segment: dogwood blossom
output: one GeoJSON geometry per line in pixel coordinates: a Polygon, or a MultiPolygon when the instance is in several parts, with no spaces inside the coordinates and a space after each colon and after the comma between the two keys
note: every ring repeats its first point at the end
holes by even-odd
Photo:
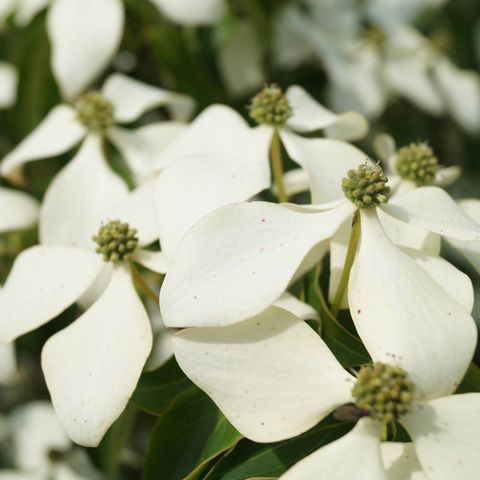
{"type": "Polygon", "coordinates": [[[45,345],[42,354],[42,366],[55,409],[70,438],[82,445],[97,445],[108,428],[123,410],[135,387],[152,345],[152,334],[148,315],[135,290],[133,281],[142,283],[132,262],[137,262],[154,271],[164,273],[164,261],[161,253],[139,248],[153,242],[157,237],[154,217],[147,185],[125,195],[123,201],[109,211],[104,224],[97,224],[97,234],[89,249],[83,249],[59,243],[32,247],[22,252],[15,261],[9,276],[0,294],[0,303],[3,314],[0,320],[0,342],[9,342],[49,321],[75,302],[92,287],[95,291],[94,301],[74,323],[52,336],[45,345]],[[121,215],[123,222],[109,220],[121,215]],[[97,242],[97,253],[93,252],[97,242]]]}
{"type": "Polygon", "coordinates": [[[211,397],[230,421],[243,435],[257,442],[271,442],[295,436],[309,429],[341,405],[356,403],[361,418],[350,433],[306,457],[283,475],[282,479],[302,479],[322,476],[341,479],[384,480],[388,478],[381,458],[380,439],[388,424],[396,420],[406,428],[412,439],[415,450],[426,476],[433,480],[444,480],[453,478],[476,479],[479,467],[475,446],[478,440],[478,425],[480,421],[478,410],[479,394],[452,395],[459,383],[473,355],[477,335],[475,326],[456,311],[443,325],[435,325],[436,318],[430,321],[426,311],[425,323],[419,322],[413,338],[407,334],[411,325],[406,318],[396,318],[397,324],[390,330],[371,328],[363,338],[374,362],[373,367],[362,366],[356,378],[345,371],[313,329],[293,315],[272,306],[260,315],[231,326],[187,329],[176,334],[173,341],[176,358],[184,372],[211,397]],[[438,350],[449,359],[449,364],[437,365],[438,350]],[[408,337],[408,349],[401,346],[408,337]],[[465,349],[469,354],[459,353],[465,349]]]}

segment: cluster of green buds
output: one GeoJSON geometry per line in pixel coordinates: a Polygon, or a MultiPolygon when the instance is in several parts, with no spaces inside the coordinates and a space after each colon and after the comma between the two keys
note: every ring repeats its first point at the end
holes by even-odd
{"type": "Polygon", "coordinates": [[[425,143],[411,143],[410,145],[400,148],[397,153],[395,164],[395,168],[398,174],[403,178],[412,181],[417,185],[426,185],[434,182],[438,168],[438,160],[430,146],[425,143]]]}
{"type": "Polygon", "coordinates": [[[413,384],[409,379],[406,372],[402,368],[380,363],[375,364],[361,368],[354,386],[352,392],[357,407],[369,413],[370,417],[380,421],[384,426],[392,423],[410,411],[413,395],[414,388],[413,384]]]}
{"type": "Polygon", "coordinates": [[[342,178],[342,188],[347,198],[351,201],[359,208],[367,208],[376,207],[387,202],[390,195],[390,187],[386,186],[388,179],[385,175],[380,165],[361,164],[356,170],[349,170],[346,177],[342,178]]]}
{"type": "Polygon", "coordinates": [[[265,124],[275,126],[279,126],[284,124],[292,114],[292,110],[290,105],[282,90],[278,85],[273,84],[265,86],[257,95],[252,98],[249,108],[249,116],[258,124],[265,124]]]}
{"type": "Polygon", "coordinates": [[[123,260],[128,260],[137,247],[138,243],[137,230],[130,227],[128,223],[123,223],[118,220],[112,220],[100,227],[98,234],[91,237],[97,244],[96,252],[103,256],[104,261],[108,261],[115,262],[123,260]]]}
{"type": "Polygon", "coordinates": [[[79,97],[75,103],[75,107],[77,114],[77,119],[90,131],[99,133],[103,133],[114,124],[113,113],[113,106],[111,102],[103,96],[101,92],[95,91],[90,91],[79,97]]]}

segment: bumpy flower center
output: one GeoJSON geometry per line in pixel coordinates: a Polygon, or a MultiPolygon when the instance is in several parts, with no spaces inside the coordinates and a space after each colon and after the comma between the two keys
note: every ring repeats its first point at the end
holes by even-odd
{"type": "Polygon", "coordinates": [[[292,114],[292,110],[290,105],[281,88],[273,83],[273,85],[265,86],[262,91],[253,97],[249,109],[249,116],[259,124],[266,124],[276,126],[283,125],[292,114]]]}
{"type": "Polygon", "coordinates": [[[103,256],[104,261],[108,261],[115,262],[128,259],[138,246],[137,230],[130,227],[128,223],[123,223],[118,220],[113,220],[101,226],[97,235],[92,237],[97,244],[96,252],[103,256]]]}
{"type": "Polygon", "coordinates": [[[375,363],[374,365],[363,367],[358,374],[357,380],[352,390],[352,394],[358,407],[363,410],[368,411],[370,416],[375,419],[380,421],[384,425],[391,423],[410,411],[414,388],[413,383],[409,380],[406,372],[401,367],[396,367],[381,363],[375,363]]]}
{"type": "Polygon", "coordinates": [[[381,204],[387,203],[390,193],[390,187],[386,186],[388,179],[384,174],[382,168],[378,165],[373,166],[366,164],[362,164],[355,170],[349,170],[346,177],[342,178],[342,188],[347,198],[360,208],[366,208],[375,207],[381,204]]]}
{"type": "Polygon", "coordinates": [[[75,107],[77,112],[77,119],[90,131],[103,133],[110,127],[113,125],[113,106],[111,102],[103,96],[100,92],[92,91],[80,96],[75,103],[75,107]]]}
{"type": "Polygon", "coordinates": [[[433,151],[426,143],[411,143],[410,145],[400,148],[397,153],[397,158],[395,163],[395,167],[398,173],[402,178],[410,180],[419,185],[423,185],[433,183],[438,169],[438,160],[433,151]]]}

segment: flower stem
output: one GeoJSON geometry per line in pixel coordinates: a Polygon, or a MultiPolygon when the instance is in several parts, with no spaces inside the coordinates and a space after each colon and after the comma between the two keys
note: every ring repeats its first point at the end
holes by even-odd
{"type": "Polygon", "coordinates": [[[156,304],[158,304],[159,300],[158,296],[148,285],[145,281],[136,267],[133,262],[130,262],[130,266],[132,275],[132,279],[139,289],[144,292],[149,299],[156,304]]]}
{"type": "Polygon", "coordinates": [[[275,127],[270,147],[270,155],[272,170],[274,178],[275,183],[277,188],[277,198],[280,203],[288,202],[288,197],[285,188],[283,180],[283,172],[279,133],[275,127]]]}
{"type": "Polygon", "coordinates": [[[336,317],[340,309],[341,303],[347,289],[351,269],[355,258],[358,245],[360,239],[361,225],[359,210],[357,209],[354,214],[347,252],[341,278],[332,304],[331,310],[332,314],[336,317]]]}

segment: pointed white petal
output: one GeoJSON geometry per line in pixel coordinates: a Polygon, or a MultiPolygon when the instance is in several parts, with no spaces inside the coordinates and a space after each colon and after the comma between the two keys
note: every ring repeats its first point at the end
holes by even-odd
{"type": "Polygon", "coordinates": [[[0,310],[2,314],[0,318],[0,342],[8,342],[23,334],[36,328],[58,315],[82,295],[92,283],[103,267],[103,263],[100,257],[75,248],[55,246],[37,246],[26,250],[17,257],[4,287],[0,292],[0,310]]]}
{"type": "Polygon", "coordinates": [[[290,157],[304,168],[308,173],[310,177],[312,197],[312,203],[320,203],[332,201],[344,197],[341,185],[342,178],[346,175],[349,169],[354,169],[369,159],[363,152],[348,143],[330,139],[311,139],[301,137],[293,133],[281,130],[281,139],[290,157]]]}
{"type": "MultiPolygon", "coordinates": [[[[480,272],[480,241],[462,241],[447,237],[447,241],[460,251],[478,272],[480,272]]],[[[480,201],[476,199],[468,199],[457,202],[468,216],[480,225],[480,201]]]]}
{"type": "Polygon", "coordinates": [[[409,250],[405,250],[407,254],[415,260],[419,266],[423,269],[441,286],[444,291],[448,294],[468,312],[472,312],[474,300],[474,295],[473,284],[469,277],[445,260],[439,257],[427,256],[417,251],[409,250]]]}
{"type": "Polygon", "coordinates": [[[461,127],[472,134],[477,133],[480,129],[480,78],[477,71],[469,70],[462,70],[458,68],[447,58],[444,57],[434,65],[434,74],[446,102],[448,110],[461,127]]]}
{"type": "Polygon", "coordinates": [[[388,480],[382,461],[380,450],[380,431],[378,426],[368,418],[359,421],[352,431],[339,439],[319,449],[296,464],[282,476],[280,480],[303,480],[317,478],[351,480],[388,480]]]}
{"type": "Polygon", "coordinates": [[[55,156],[65,152],[78,143],[85,134],[85,129],[76,119],[76,113],[70,106],[61,104],[53,108],[39,125],[12,151],[4,158],[1,164],[0,173],[5,176],[9,175],[17,168],[26,163],[31,161],[55,156]]]}
{"type": "Polygon", "coordinates": [[[81,93],[101,72],[109,63],[113,57],[118,47],[123,34],[124,16],[124,9],[122,0],[83,0],[79,2],[75,0],[55,0],[48,10],[47,28],[52,50],[52,69],[64,98],[71,100],[81,93]]]}
{"type": "Polygon", "coordinates": [[[16,374],[17,368],[15,350],[14,343],[13,342],[9,343],[0,343],[0,386],[3,385],[8,384],[12,381],[16,374]]]}
{"type": "Polygon", "coordinates": [[[72,440],[84,446],[97,446],[107,430],[124,409],[136,385],[152,345],[152,335],[148,316],[140,300],[136,294],[127,267],[120,266],[115,268],[111,281],[104,293],[84,314],[68,327],[56,334],[47,341],[42,352],[42,366],[56,412],[63,426],[72,440]]]}
{"type": "Polygon", "coordinates": [[[375,135],[373,142],[373,148],[376,155],[384,164],[384,169],[391,167],[390,160],[394,155],[396,151],[396,145],[395,141],[392,136],[384,133],[375,135]]]}
{"type": "Polygon", "coordinates": [[[471,480],[477,480],[480,469],[480,457],[478,453],[478,447],[480,440],[480,394],[476,393],[460,394],[437,399],[428,402],[415,404],[412,412],[402,421],[413,441],[417,455],[429,479],[436,480],[450,480],[454,479],[471,480]]]}
{"type": "Polygon", "coordinates": [[[461,167],[457,166],[451,166],[447,167],[439,168],[436,174],[435,181],[435,185],[441,187],[445,187],[450,185],[456,181],[460,177],[462,172],[461,167]]]}
{"type": "Polygon", "coordinates": [[[78,153],[60,173],[52,181],[46,193],[40,212],[39,231],[41,244],[63,244],[93,250],[95,246],[91,236],[97,233],[102,221],[104,221],[109,207],[121,201],[127,194],[128,189],[122,179],[109,168],[102,152],[101,138],[90,134],[85,140],[78,153]]]}
{"type": "Polygon", "coordinates": [[[336,114],[326,108],[316,101],[306,90],[299,86],[295,85],[288,88],[285,95],[291,106],[293,114],[287,121],[287,126],[294,130],[301,132],[306,132],[324,129],[326,136],[341,140],[357,140],[362,138],[368,133],[368,121],[359,113],[352,111],[341,114],[336,114]]]}
{"type": "Polygon", "coordinates": [[[18,75],[16,70],[14,66],[9,64],[5,62],[0,62],[0,108],[9,108],[15,103],[17,95],[17,89],[18,75]]]}
{"type": "Polygon", "coordinates": [[[312,427],[338,406],[351,401],[351,390],[354,380],[341,366],[314,330],[287,311],[272,307],[258,316],[228,327],[185,329],[173,337],[174,352],[178,363],[188,377],[209,394],[229,420],[243,435],[257,442],[277,441],[297,435],[312,427]]]}
{"type": "Polygon", "coordinates": [[[169,260],[185,232],[202,217],[217,208],[236,202],[245,201],[270,186],[270,168],[267,160],[268,156],[269,136],[265,129],[243,130],[236,141],[243,141],[242,147],[233,147],[227,155],[221,152],[215,153],[191,155],[177,160],[166,168],[159,176],[155,188],[155,202],[159,232],[163,252],[169,260]]]}
{"type": "Polygon", "coordinates": [[[319,320],[319,315],[317,311],[312,307],[308,304],[300,300],[296,297],[288,292],[285,292],[275,301],[273,305],[280,308],[284,309],[293,314],[298,318],[305,321],[308,320],[319,320]]]}
{"type": "Polygon", "coordinates": [[[377,211],[380,222],[383,228],[392,242],[396,245],[402,247],[421,251],[426,254],[433,256],[440,256],[441,236],[398,220],[392,216],[385,214],[380,208],[377,211]]]}
{"type": "Polygon", "coordinates": [[[147,268],[154,272],[161,274],[165,274],[167,271],[167,263],[165,257],[163,253],[159,251],[153,251],[140,249],[133,253],[132,259],[147,268]]]}
{"type": "Polygon", "coordinates": [[[136,228],[140,246],[146,246],[158,239],[158,231],[154,207],[154,192],[153,192],[155,181],[150,180],[130,192],[109,208],[104,210],[102,220],[105,221],[109,219],[119,219],[120,221],[129,223],[130,227],[136,228]]]}
{"type": "Polygon", "coordinates": [[[224,12],[224,5],[222,0],[204,0],[201,2],[186,0],[151,0],[158,8],[169,20],[182,25],[209,25],[218,22],[221,18],[224,12]]]}
{"type": "Polygon", "coordinates": [[[136,120],[144,113],[156,107],[164,106],[169,109],[174,120],[182,121],[186,121],[191,117],[195,104],[193,99],[186,95],[175,93],[150,85],[144,83],[119,73],[115,73],[108,77],[102,89],[103,93],[107,99],[111,101],[114,107],[114,117],[117,122],[122,123],[128,123],[136,120]]]}
{"type": "Polygon", "coordinates": [[[343,206],[327,212],[300,213],[283,206],[261,202],[253,202],[232,205],[218,209],[201,220],[191,228],[180,244],[172,261],[161,292],[161,309],[166,325],[172,327],[195,326],[218,326],[232,324],[258,314],[273,302],[284,292],[299,266],[311,249],[332,235],[351,211],[343,206]]]}
{"type": "Polygon", "coordinates": [[[382,458],[387,472],[388,480],[428,480],[426,475],[425,475],[417,457],[414,447],[412,443],[382,442],[381,449],[382,458]]]}
{"type": "Polygon", "coordinates": [[[3,232],[27,228],[35,224],[37,220],[39,207],[38,202],[35,198],[22,192],[11,189],[0,187],[0,232],[3,232]]]}
{"type": "Polygon", "coordinates": [[[374,361],[399,365],[407,371],[415,385],[419,395],[429,398],[450,393],[456,389],[472,358],[476,343],[477,333],[473,318],[453,299],[412,259],[392,244],[381,227],[375,212],[361,210],[361,241],[350,277],[348,294],[350,309],[357,331],[374,361]]]}
{"type": "Polygon", "coordinates": [[[14,410],[8,420],[14,446],[15,456],[15,463],[19,468],[27,470],[38,469],[48,466],[49,462],[48,454],[50,450],[55,449],[62,451],[67,449],[71,446],[71,442],[66,435],[59,422],[51,405],[45,401],[38,401],[36,402],[28,403],[14,410]]]}
{"type": "Polygon", "coordinates": [[[159,122],[143,126],[135,130],[131,130],[115,127],[110,129],[108,133],[109,139],[117,146],[136,179],[139,184],[151,177],[156,173],[158,160],[161,153],[186,127],[185,123],[173,122],[159,122]]]}
{"type": "Polygon", "coordinates": [[[456,203],[445,191],[437,187],[421,187],[399,196],[393,196],[387,204],[382,205],[381,209],[389,215],[403,222],[443,235],[461,240],[480,240],[480,225],[476,224],[456,203]]]}

